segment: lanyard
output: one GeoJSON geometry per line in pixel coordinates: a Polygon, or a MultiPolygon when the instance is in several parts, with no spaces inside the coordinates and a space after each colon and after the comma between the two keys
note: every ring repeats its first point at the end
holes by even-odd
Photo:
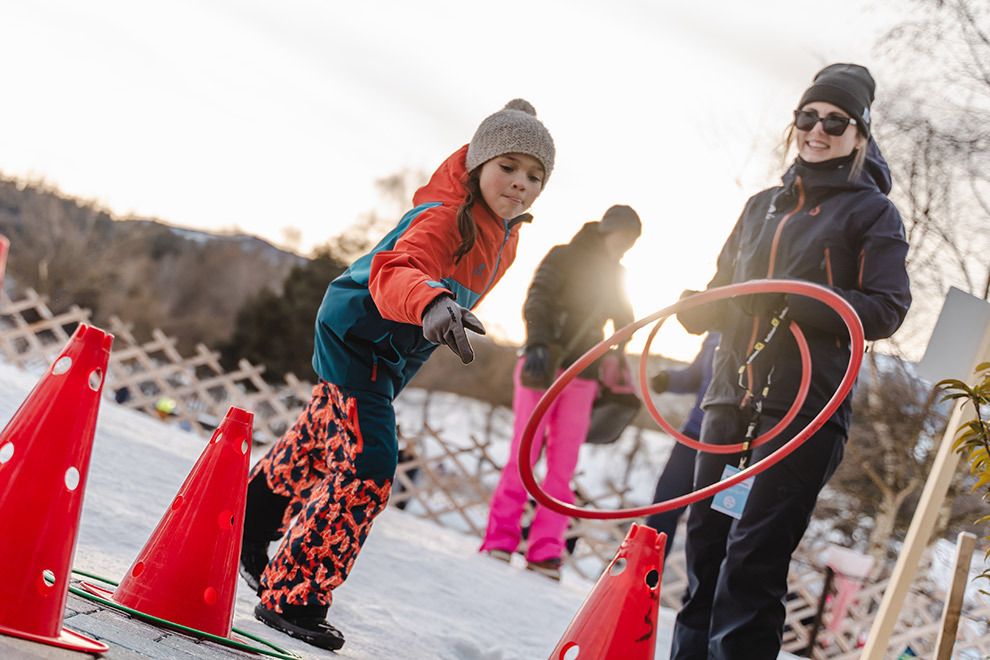
{"type": "Polygon", "coordinates": [[[759,396],[753,393],[746,384],[745,374],[747,369],[775,337],[788,312],[786,305],[782,310],[773,316],[770,321],[770,329],[763,339],[755,343],[754,349],[738,369],[738,385],[745,390],[750,401],[751,413],[743,443],[743,449],[738,466],[741,471],[746,467],[752,455],[752,444],[756,437],[756,433],[762,411],[762,402],[768,394],[772,379],[773,365],[768,372],[765,384],[759,391],[759,396]]]}

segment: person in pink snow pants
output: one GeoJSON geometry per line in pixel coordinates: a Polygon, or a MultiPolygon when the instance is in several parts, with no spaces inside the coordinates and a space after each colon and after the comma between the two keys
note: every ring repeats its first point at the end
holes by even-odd
{"type": "MultiPolygon", "coordinates": [[[[630,206],[614,205],[607,210],[600,221],[586,222],[569,243],[553,247],[541,262],[529,288],[523,310],[527,331],[524,353],[515,368],[513,404],[514,426],[509,456],[491,500],[487,531],[480,550],[507,562],[518,548],[522,534],[521,520],[528,497],[519,472],[518,451],[524,429],[540,397],[556,376],[604,338],[604,328],[609,319],[617,329],[635,320],[625,289],[625,271],[619,262],[640,236],[643,227],[637,214],[630,206]]],[[[577,465],[580,447],[589,431],[592,406],[597,394],[601,359],[591,364],[560,392],[539,425],[529,460],[534,465],[543,450],[547,473],[541,485],[548,494],[569,504],[574,502],[570,481],[577,465]]],[[[569,517],[537,505],[528,535],[525,553],[527,568],[558,580],[569,517]]]]}

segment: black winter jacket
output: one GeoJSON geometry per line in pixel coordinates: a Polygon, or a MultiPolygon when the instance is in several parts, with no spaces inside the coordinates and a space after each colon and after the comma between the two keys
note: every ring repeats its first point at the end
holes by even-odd
{"type": "MultiPolygon", "coordinates": [[[[863,171],[854,181],[847,180],[852,157],[814,165],[798,158],[782,179],[783,185],[766,190],[750,198],[718,258],[717,271],[708,288],[757,279],[798,279],[826,285],[850,303],[861,318],[867,341],[889,337],[900,326],[912,302],[905,262],[908,248],[901,216],[887,197],[891,186],[890,171],[874,141],[870,141],[863,171]]],[[[850,357],[849,336],[839,316],[824,304],[807,297],[788,294],[789,317],[799,325],[808,340],[812,364],[811,388],[801,413],[812,417],[821,411],[836,390],[850,357]]],[[[755,341],[764,337],[769,329],[767,316],[758,319],[746,314],[735,301],[720,301],[716,326],[723,336],[715,358],[713,380],[703,404],[745,404],[745,389],[739,386],[738,370],[752,350],[755,341]]],[[[747,383],[754,392],[770,378],[770,387],[763,409],[782,414],[792,405],[800,380],[800,358],[796,343],[790,333],[782,333],[746,372],[747,383]]],[[[829,420],[848,429],[851,413],[851,395],[829,420]]]]}
{"type": "MultiPolygon", "coordinates": [[[[603,327],[611,319],[616,330],[636,320],[624,287],[625,269],[605,252],[597,222],[587,222],[567,244],[554,246],[540,263],[529,288],[523,310],[527,333],[526,345],[555,345],[560,348],[572,347],[563,357],[561,366],[566,368],[604,339],[603,327]]],[[[584,378],[597,378],[597,361],[580,373],[584,378]]]]}

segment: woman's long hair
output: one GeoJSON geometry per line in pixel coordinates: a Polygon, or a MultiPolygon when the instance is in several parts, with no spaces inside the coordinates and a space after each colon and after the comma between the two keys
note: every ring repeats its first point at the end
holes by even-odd
{"type": "Polygon", "coordinates": [[[477,238],[477,228],[472,209],[476,200],[484,203],[480,188],[480,166],[469,173],[463,185],[466,191],[465,199],[458,209],[456,217],[458,230],[461,238],[461,242],[453,254],[455,264],[459,263],[462,258],[473,248],[477,238]]]}

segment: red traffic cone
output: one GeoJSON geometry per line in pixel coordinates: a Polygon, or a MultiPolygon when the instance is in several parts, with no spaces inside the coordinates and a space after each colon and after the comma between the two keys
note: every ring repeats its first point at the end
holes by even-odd
{"type": "Polygon", "coordinates": [[[107,652],[107,645],[62,628],[63,618],[99,404],[113,336],[93,327],[80,324],[59,356],[18,409],[0,435],[0,568],[0,633],[56,646],[94,653],[107,652]]]}
{"type": "Polygon", "coordinates": [[[230,408],[157,527],[112,596],[115,602],[143,613],[191,628],[224,637],[231,634],[237,575],[245,510],[253,414],[238,408],[230,408]]]}
{"type": "Polygon", "coordinates": [[[666,536],[648,527],[640,526],[634,523],[611,563],[599,579],[551,655],[549,660],[570,660],[574,658],[601,660],[653,660],[657,636],[659,596],[666,536]]]}

